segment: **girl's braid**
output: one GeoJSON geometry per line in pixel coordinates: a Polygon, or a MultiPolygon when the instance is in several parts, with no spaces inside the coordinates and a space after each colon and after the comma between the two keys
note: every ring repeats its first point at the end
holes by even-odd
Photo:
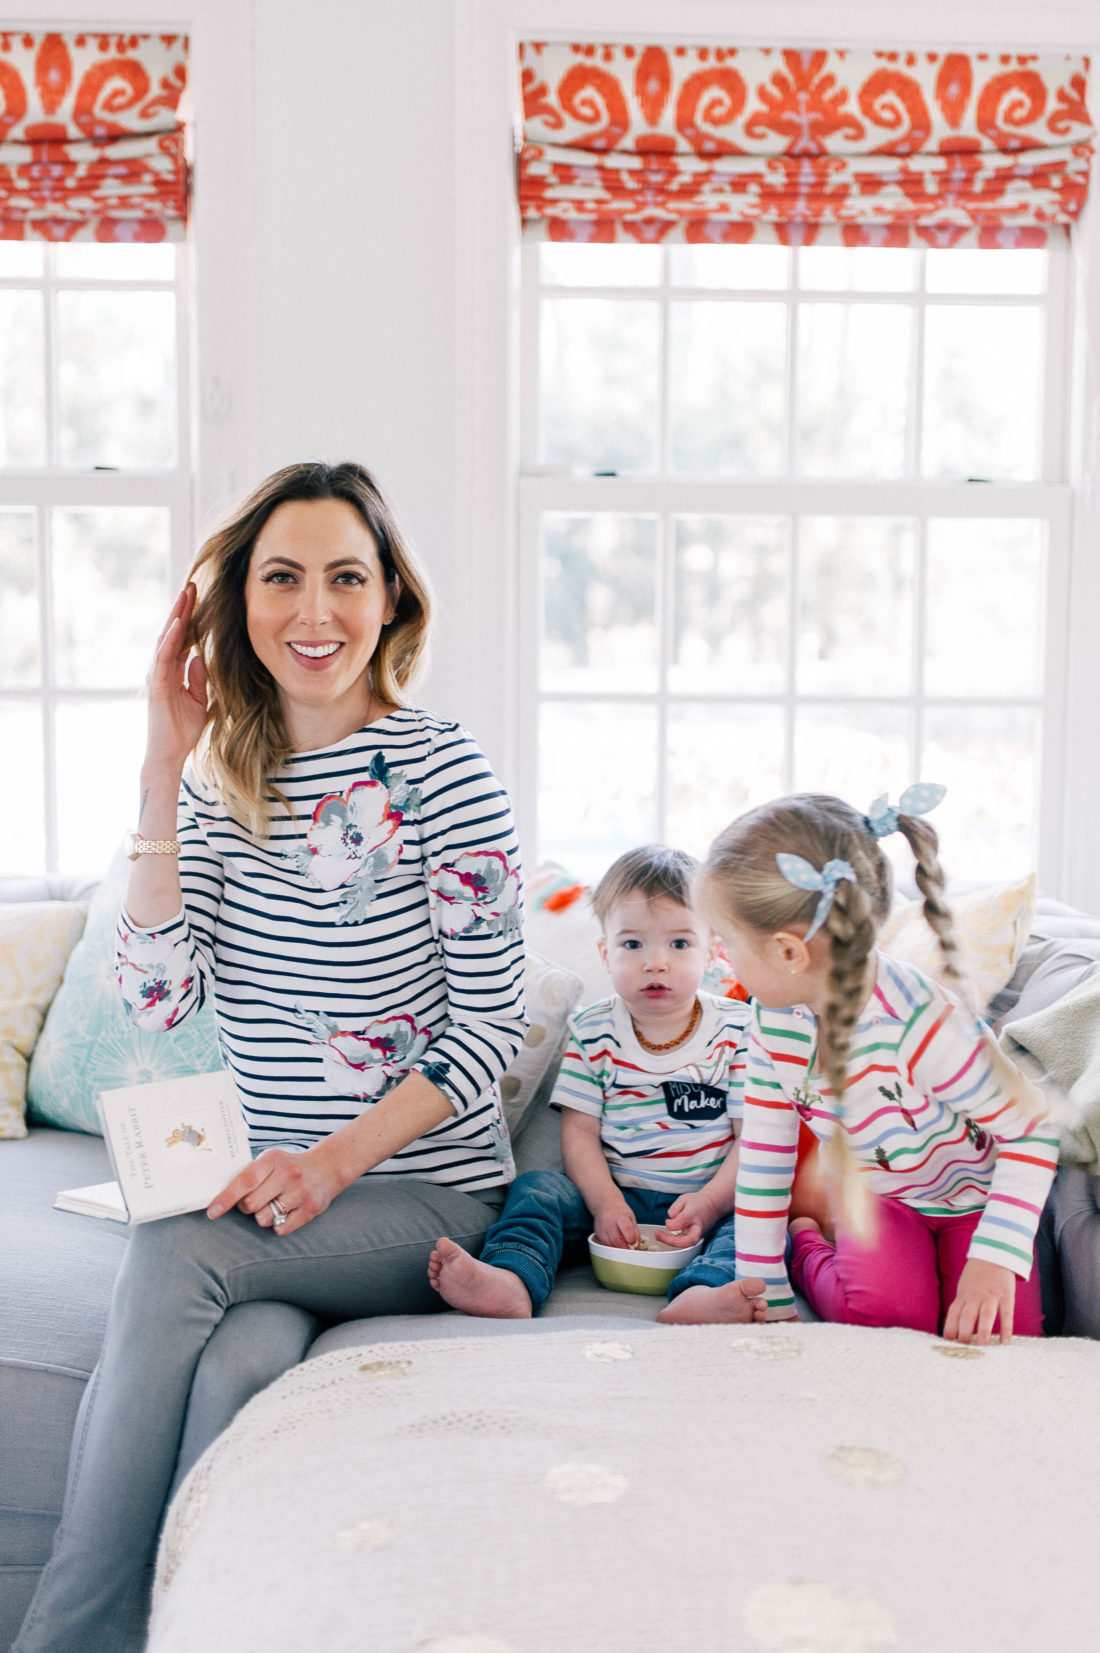
{"type": "Polygon", "coordinates": [[[951,911],[945,900],[945,879],[938,855],[938,837],[933,827],[917,816],[900,815],[897,828],[909,843],[915,857],[915,880],[923,900],[923,916],[938,940],[942,963],[942,978],[965,1001],[969,1000],[968,983],[963,969],[951,911]]]}
{"type": "MultiPolygon", "coordinates": [[[[938,837],[933,827],[920,818],[900,815],[898,828],[910,844],[916,861],[915,878],[924,901],[924,917],[937,937],[943,962],[941,974],[973,1016],[981,1013],[971,1002],[972,993],[965,973],[960,964],[960,952],[954,932],[952,914],[943,897],[944,877],[938,858],[938,837]]],[[[1031,1107],[1033,1125],[1037,1125],[1050,1115],[1050,1103],[1044,1092],[1025,1078],[1005,1054],[989,1030],[984,1028],[983,1037],[991,1066],[1008,1096],[1031,1107]]]]}
{"type": "Polygon", "coordinates": [[[872,1219],[871,1208],[844,1126],[844,1100],[851,1035],[867,996],[869,967],[877,932],[870,899],[859,883],[840,882],[824,925],[830,944],[827,1003],[819,1020],[821,1066],[834,1096],[838,1124],[826,1146],[824,1160],[836,1177],[847,1220],[853,1232],[867,1234],[872,1219]]]}

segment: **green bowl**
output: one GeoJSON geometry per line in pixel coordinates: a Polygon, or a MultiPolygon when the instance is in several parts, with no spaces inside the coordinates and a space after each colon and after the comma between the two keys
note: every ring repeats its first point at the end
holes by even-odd
{"type": "Polygon", "coordinates": [[[667,1247],[653,1238],[659,1225],[638,1224],[639,1234],[658,1250],[644,1251],[603,1245],[590,1234],[588,1242],[592,1266],[598,1282],[607,1289],[629,1293],[664,1296],[672,1279],[682,1268],[703,1250],[703,1242],[684,1248],[667,1247]]]}

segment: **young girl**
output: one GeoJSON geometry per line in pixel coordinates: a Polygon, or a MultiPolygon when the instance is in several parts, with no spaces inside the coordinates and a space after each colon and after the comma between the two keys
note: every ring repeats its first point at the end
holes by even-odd
{"type": "Polygon", "coordinates": [[[1057,1159],[1056,1137],[1045,1124],[1046,1100],[1003,1056],[988,1030],[955,996],[912,966],[876,953],[875,936],[891,904],[891,872],[877,840],[897,829],[911,845],[926,919],[939,939],[945,978],[961,986],[934,829],[917,817],[942,798],[942,788],[913,787],[896,810],[879,803],[866,818],[836,798],[804,794],[778,800],[742,816],[715,840],[700,875],[697,904],[723,936],[738,977],[756,1000],[750,1036],[736,1213],[738,1273],[766,1278],[768,1319],[794,1318],[795,1310],[783,1254],[801,1120],[823,1141],[837,1208],[834,1242],[808,1216],[791,1221],[790,1271],[795,1285],[826,1320],[920,1329],[964,1342],[988,1343],[992,1332],[1041,1335],[1042,1319],[1033,1240],[1057,1159]]]}

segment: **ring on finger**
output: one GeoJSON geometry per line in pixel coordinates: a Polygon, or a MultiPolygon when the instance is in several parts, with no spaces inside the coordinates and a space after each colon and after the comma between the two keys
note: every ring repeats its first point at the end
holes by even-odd
{"type": "Polygon", "coordinates": [[[274,1198],[268,1202],[272,1215],[272,1225],[279,1228],[288,1220],[289,1212],[278,1198],[274,1198]]]}

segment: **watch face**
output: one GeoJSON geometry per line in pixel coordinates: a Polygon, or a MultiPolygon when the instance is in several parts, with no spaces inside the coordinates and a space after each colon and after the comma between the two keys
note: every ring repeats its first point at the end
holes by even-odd
{"type": "Polygon", "coordinates": [[[126,834],[125,851],[130,860],[135,860],[139,858],[141,851],[140,847],[143,841],[139,833],[135,831],[131,831],[126,834]]]}

